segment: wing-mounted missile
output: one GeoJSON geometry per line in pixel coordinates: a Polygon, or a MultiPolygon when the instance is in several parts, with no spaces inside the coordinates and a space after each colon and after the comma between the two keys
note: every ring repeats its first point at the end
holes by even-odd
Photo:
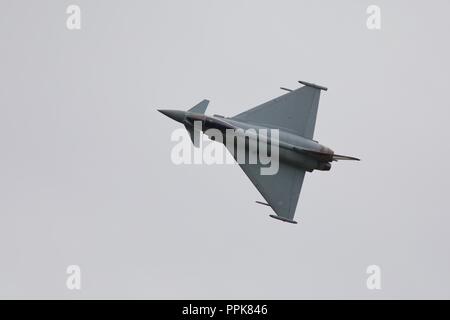
{"type": "Polygon", "coordinates": [[[261,201],[256,201],[254,202],[261,205],[270,206],[269,204],[261,201]]]}

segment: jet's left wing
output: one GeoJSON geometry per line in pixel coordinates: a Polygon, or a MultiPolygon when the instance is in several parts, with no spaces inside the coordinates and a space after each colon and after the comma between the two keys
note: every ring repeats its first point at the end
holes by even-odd
{"type": "Polygon", "coordinates": [[[271,217],[287,222],[296,223],[293,219],[297,205],[298,200],[306,171],[282,162],[280,162],[278,172],[274,175],[261,175],[260,170],[261,166],[257,164],[239,164],[242,169],[258,190],[267,202],[270,207],[275,211],[276,216],[271,215],[271,217]]]}
{"type": "Polygon", "coordinates": [[[309,139],[313,138],[318,108],[321,90],[327,90],[327,88],[314,84],[302,81],[298,81],[306,86],[290,92],[232,117],[231,119],[260,125],[271,128],[275,128],[287,130],[309,139]]]}

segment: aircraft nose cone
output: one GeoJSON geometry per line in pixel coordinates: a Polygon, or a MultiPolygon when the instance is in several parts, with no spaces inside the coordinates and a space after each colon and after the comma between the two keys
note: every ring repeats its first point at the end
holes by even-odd
{"type": "Polygon", "coordinates": [[[178,122],[184,123],[185,113],[184,111],[174,110],[164,110],[158,109],[158,111],[170,118],[178,122]]]}

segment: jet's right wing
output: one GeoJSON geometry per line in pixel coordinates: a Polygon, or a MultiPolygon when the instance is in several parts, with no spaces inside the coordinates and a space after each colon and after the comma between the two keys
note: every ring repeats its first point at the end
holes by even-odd
{"type": "Polygon", "coordinates": [[[278,174],[272,175],[261,175],[260,170],[261,166],[254,164],[240,164],[240,166],[245,173],[267,202],[277,215],[278,216],[271,216],[287,222],[296,223],[293,219],[295,214],[298,200],[305,175],[305,171],[299,168],[294,167],[288,164],[280,162],[278,174]]]}
{"type": "MultiPolygon", "coordinates": [[[[268,204],[275,212],[277,216],[270,216],[286,222],[296,223],[293,219],[296,209],[298,200],[306,171],[283,162],[279,162],[279,169],[277,173],[273,175],[262,175],[260,170],[262,166],[259,164],[239,164],[244,172],[261,194],[268,204]]],[[[232,155],[234,154],[229,150],[232,155]]]]}

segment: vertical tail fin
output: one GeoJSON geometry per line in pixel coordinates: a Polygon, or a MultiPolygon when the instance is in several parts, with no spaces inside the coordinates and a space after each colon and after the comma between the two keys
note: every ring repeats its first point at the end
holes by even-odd
{"type": "Polygon", "coordinates": [[[205,99],[199,103],[190,109],[189,108],[188,112],[195,113],[204,114],[206,110],[209,103],[209,100],[205,99]]]}

